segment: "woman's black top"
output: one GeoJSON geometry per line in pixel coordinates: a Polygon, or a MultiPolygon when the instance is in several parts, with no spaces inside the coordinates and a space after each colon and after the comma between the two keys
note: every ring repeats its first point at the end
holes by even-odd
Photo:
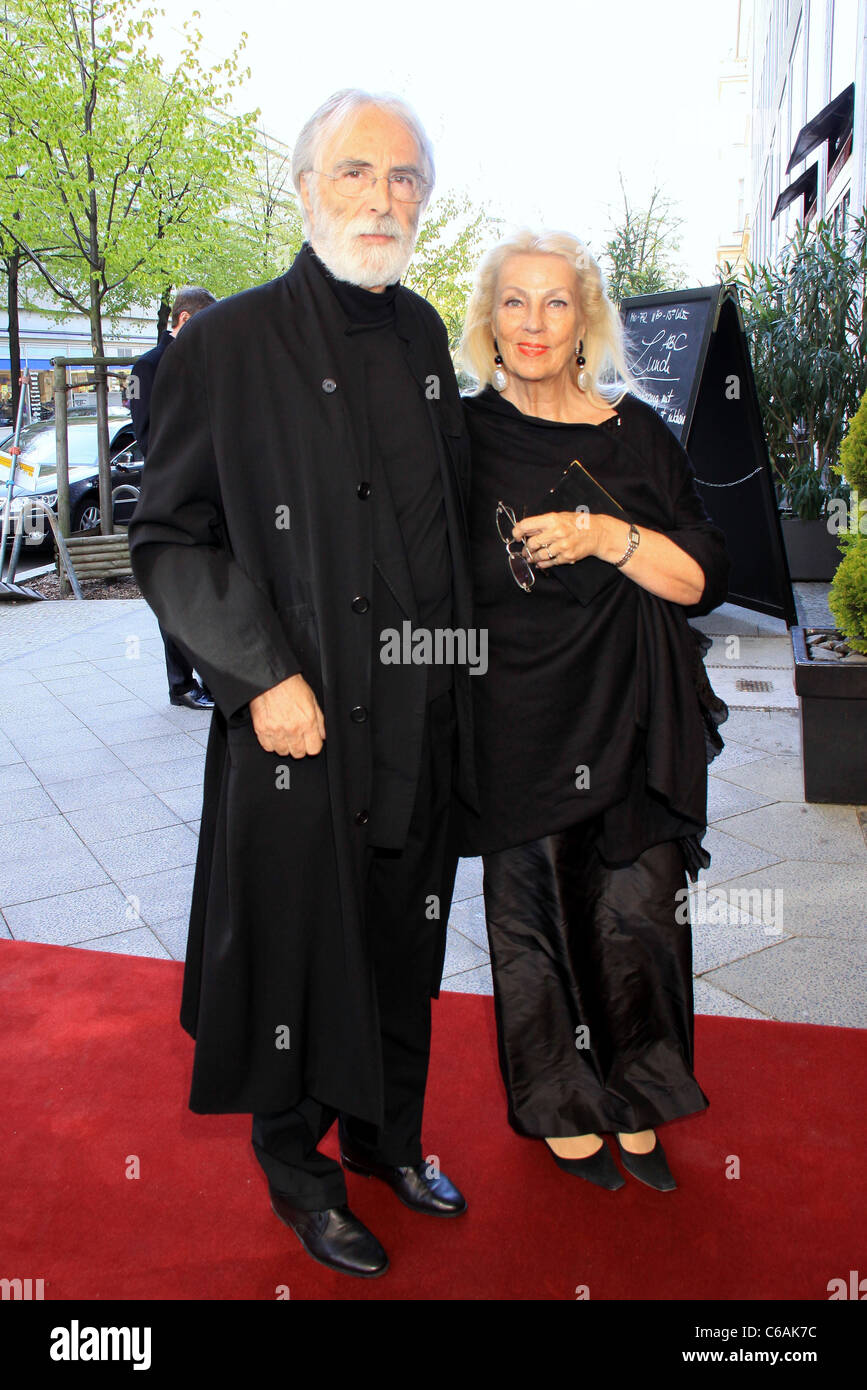
{"type": "Polygon", "coordinates": [[[523,414],[489,387],[463,401],[473,449],[470,525],[477,627],[487,633],[488,667],[472,678],[481,815],[464,808],[462,854],[480,854],[523,844],[592,817],[600,817],[598,848],[608,863],[630,863],[650,845],[672,839],[692,840],[695,853],[706,822],[706,727],[725,717],[721,703],[703,718],[697,691],[701,638],[686,623],[686,615],[707,613],[725,599],[729,564],[723,536],[707,516],[687,454],[651,407],[629,393],[616,406],[617,415],[599,425],[563,424],[523,414]],[[495,520],[498,500],[510,505],[518,517],[567,508],[550,504],[546,495],[576,457],[635,522],[663,533],[699,562],[706,579],[701,601],[689,610],[651,595],[612,565],[606,585],[586,604],[578,601],[558,576],[559,566],[535,570],[535,583],[529,594],[515,583],[495,520]]]}

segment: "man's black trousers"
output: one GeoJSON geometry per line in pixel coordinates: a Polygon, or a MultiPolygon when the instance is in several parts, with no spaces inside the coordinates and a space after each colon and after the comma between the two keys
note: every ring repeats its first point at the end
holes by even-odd
{"type": "MultiPolygon", "coordinates": [[[[457,863],[450,833],[449,817],[455,749],[455,719],[452,689],[427,703],[417,796],[405,846],[401,851],[367,847],[365,916],[379,1004],[386,1121],[382,1132],[345,1114],[339,1115],[340,1130],[355,1154],[397,1167],[422,1162],[421,1125],[430,1046],[430,990],[440,948],[442,923],[448,914],[457,863]]],[[[278,1114],[253,1115],[252,1141],[255,1153],[273,1188],[286,1195],[298,1208],[311,1210],[343,1205],[348,1198],[341,1164],[317,1152],[317,1146],[339,1114],[313,1097],[305,1097],[296,1107],[278,1114]]]]}

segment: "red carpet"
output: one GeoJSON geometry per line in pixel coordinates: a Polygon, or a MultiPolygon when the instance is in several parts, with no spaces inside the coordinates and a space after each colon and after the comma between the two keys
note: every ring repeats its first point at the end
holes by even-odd
{"type": "Polygon", "coordinates": [[[865,1267],[867,1212],[857,1192],[867,1127],[862,1091],[867,1064],[867,1034],[857,1030],[704,1017],[697,1019],[697,1074],[712,1103],[707,1113],[666,1127],[663,1141],[681,1188],[660,1195],[630,1180],[618,1193],[603,1192],[558,1170],[540,1142],[521,1139],[508,1128],[497,1063],[491,999],[446,993],[437,1005],[424,1143],[467,1194],[471,1211],[455,1221],[426,1218],[406,1210],[382,1184],[349,1175],[350,1204],[390,1251],[391,1269],[382,1280],[364,1281],[336,1275],[314,1263],[270,1211],[263,1177],[251,1151],[247,1116],[194,1116],[186,1107],[192,1043],[176,1023],[182,966],[136,957],[7,941],[0,942],[0,1066],[2,1074],[2,1277],[45,1278],[45,1299],[274,1299],[283,1284],[293,1299],[574,1299],[577,1286],[588,1285],[591,1300],[664,1299],[827,1299],[827,1281],[865,1267]],[[725,1177],[732,1154],[740,1160],[740,1178],[725,1177]],[[131,1155],[140,1162],[140,1178],[125,1176],[131,1155]]]}

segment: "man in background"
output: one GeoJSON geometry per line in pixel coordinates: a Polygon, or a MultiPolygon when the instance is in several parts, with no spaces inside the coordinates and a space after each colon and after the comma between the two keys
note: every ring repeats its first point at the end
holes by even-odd
{"type": "MultiPolygon", "coordinates": [[[[129,384],[129,407],[136,439],[145,461],[148,453],[150,426],[150,402],[157,370],[167,349],[193,315],[217,301],[214,295],[202,287],[189,286],[179,290],[172,305],[169,328],[163,331],[156,346],[140,358],[133,366],[129,384]]],[[[189,661],[169,635],[160,627],[165,649],[166,664],[171,704],[202,710],[212,709],[214,702],[205,685],[197,680],[189,661]]]]}

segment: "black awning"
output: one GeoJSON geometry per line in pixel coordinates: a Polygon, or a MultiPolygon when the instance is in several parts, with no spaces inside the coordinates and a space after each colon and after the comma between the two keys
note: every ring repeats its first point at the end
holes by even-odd
{"type": "Polygon", "coordinates": [[[854,97],[855,87],[853,82],[826,106],[822,111],[802,128],[797,137],[786,171],[787,174],[814,149],[829,139],[838,143],[842,134],[852,128],[854,115],[854,97]]]}
{"type": "Polygon", "coordinates": [[[805,211],[817,199],[818,173],[818,164],[813,164],[791,184],[781,192],[776,202],[772,215],[772,221],[801,195],[805,195],[805,211]]]}

